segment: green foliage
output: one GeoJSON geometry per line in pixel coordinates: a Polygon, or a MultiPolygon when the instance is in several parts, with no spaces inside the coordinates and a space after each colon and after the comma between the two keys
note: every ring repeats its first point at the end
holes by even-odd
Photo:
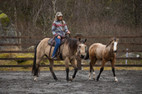
{"type": "Polygon", "coordinates": [[[7,58],[11,57],[11,55],[7,53],[3,54],[0,54],[0,58],[7,58]]]}
{"type": "MultiPolygon", "coordinates": [[[[27,54],[15,54],[15,56],[13,57],[18,58],[32,58],[33,56],[33,54],[29,53],[25,53],[27,54]]],[[[26,64],[28,61],[30,65],[32,63],[27,60],[23,60],[25,59],[21,60],[14,60],[19,64],[26,64]]]]}
{"type": "Polygon", "coordinates": [[[9,25],[10,21],[10,20],[6,14],[5,13],[1,13],[0,16],[0,21],[3,27],[7,27],[9,25]]]}

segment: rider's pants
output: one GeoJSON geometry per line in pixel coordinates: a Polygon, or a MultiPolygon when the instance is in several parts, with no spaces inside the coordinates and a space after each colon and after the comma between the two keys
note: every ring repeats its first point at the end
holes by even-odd
{"type": "Polygon", "coordinates": [[[56,41],[55,47],[53,52],[52,57],[54,57],[61,43],[61,39],[58,39],[56,36],[55,39],[55,43],[56,41]]]}

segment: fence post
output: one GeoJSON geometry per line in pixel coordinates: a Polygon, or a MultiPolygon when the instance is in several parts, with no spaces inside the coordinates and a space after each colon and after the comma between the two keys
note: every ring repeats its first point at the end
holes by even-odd
{"type": "MultiPolygon", "coordinates": [[[[128,57],[129,52],[128,54],[128,48],[126,48],[126,59],[127,57],[128,59],[128,57]]],[[[127,65],[127,59],[125,60],[125,64],[127,65]]]]}

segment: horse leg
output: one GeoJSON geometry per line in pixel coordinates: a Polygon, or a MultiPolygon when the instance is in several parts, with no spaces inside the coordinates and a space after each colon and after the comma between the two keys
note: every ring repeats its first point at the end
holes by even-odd
{"type": "Polygon", "coordinates": [[[71,60],[71,63],[74,68],[74,73],[71,80],[73,80],[75,77],[78,70],[77,64],[77,60],[76,59],[72,59],[74,60],[71,60]]]}
{"type": "Polygon", "coordinates": [[[97,81],[99,81],[100,76],[104,69],[105,61],[103,59],[102,63],[99,74],[97,77],[97,81]]]}
{"type": "Polygon", "coordinates": [[[95,81],[95,74],[93,66],[95,65],[96,61],[94,58],[92,60],[91,58],[90,64],[90,68],[89,79],[91,79],[91,74],[93,70],[93,78],[95,81]]]}
{"type": "MultiPolygon", "coordinates": [[[[94,68],[92,67],[93,72],[93,78],[95,81],[95,75],[96,75],[94,71],[94,68]]],[[[96,63],[96,59],[93,64],[94,65],[92,65],[93,67],[96,63]]]]}
{"type": "Polygon", "coordinates": [[[50,71],[55,81],[57,81],[58,80],[53,70],[54,61],[53,60],[49,60],[50,64],[49,69],[50,67],[50,71]]]}
{"type": "Polygon", "coordinates": [[[36,60],[36,67],[34,71],[34,80],[37,81],[37,77],[39,76],[40,68],[39,70],[40,65],[40,62],[42,58],[43,57],[39,58],[36,60]]]}
{"type": "Polygon", "coordinates": [[[39,70],[40,65],[40,61],[41,61],[44,55],[44,53],[39,51],[39,48],[36,48],[35,53],[34,59],[33,68],[32,70],[34,75],[34,80],[38,81],[37,80],[38,75],[39,77],[40,68],[39,70]]]}
{"type": "Polygon", "coordinates": [[[70,80],[69,77],[69,60],[68,56],[65,60],[66,73],[66,80],[69,81],[70,80]]]}
{"type": "Polygon", "coordinates": [[[112,60],[111,64],[113,75],[116,83],[117,81],[118,83],[118,80],[115,74],[115,69],[114,64],[116,60],[114,60],[116,59],[112,60]]]}

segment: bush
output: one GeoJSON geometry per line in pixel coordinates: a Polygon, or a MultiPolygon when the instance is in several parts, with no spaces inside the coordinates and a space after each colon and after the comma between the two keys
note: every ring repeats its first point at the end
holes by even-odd
{"type": "Polygon", "coordinates": [[[0,21],[2,25],[2,27],[8,27],[10,22],[10,20],[6,14],[5,13],[1,13],[0,16],[0,21]]]}

